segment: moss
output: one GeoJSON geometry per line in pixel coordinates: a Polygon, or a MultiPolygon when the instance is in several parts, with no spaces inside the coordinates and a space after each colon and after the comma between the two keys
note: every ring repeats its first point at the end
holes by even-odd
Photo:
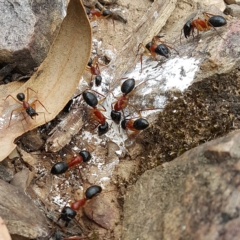
{"type": "Polygon", "coordinates": [[[143,154],[145,157],[141,162],[138,173],[140,175],[147,170],[168,161],[171,161],[185,152],[199,145],[227,134],[231,131],[240,127],[240,71],[236,69],[227,74],[215,75],[209,78],[193,84],[183,93],[177,92],[167,93],[168,103],[162,112],[159,114],[158,119],[152,126],[143,133],[142,141],[146,148],[143,154]]]}

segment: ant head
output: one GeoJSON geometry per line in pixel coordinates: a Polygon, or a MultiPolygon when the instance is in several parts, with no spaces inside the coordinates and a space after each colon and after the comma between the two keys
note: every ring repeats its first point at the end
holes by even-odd
{"type": "Polygon", "coordinates": [[[24,101],[25,99],[25,94],[23,93],[18,93],[17,96],[16,96],[19,101],[24,101]]]}
{"type": "Polygon", "coordinates": [[[100,86],[102,82],[102,78],[101,75],[97,75],[95,78],[95,84],[96,86],[100,86]]]}
{"type": "Polygon", "coordinates": [[[121,123],[121,127],[125,130],[128,128],[126,126],[128,119],[125,118],[121,123]]]}
{"type": "Polygon", "coordinates": [[[86,190],[85,195],[87,199],[91,199],[98,194],[101,193],[102,189],[101,187],[97,185],[94,185],[90,187],[86,190]]]}
{"type": "Polygon", "coordinates": [[[121,112],[120,112],[113,110],[111,112],[111,117],[113,121],[117,124],[119,124],[121,119],[121,112]]]}
{"type": "Polygon", "coordinates": [[[125,81],[123,83],[121,87],[122,94],[123,93],[127,95],[128,94],[134,89],[135,85],[135,79],[131,78],[129,79],[128,79],[125,81]]]}
{"type": "Polygon", "coordinates": [[[190,33],[192,29],[192,24],[191,26],[192,19],[191,19],[184,25],[183,30],[185,38],[189,37],[190,35],[190,33]]]}
{"type": "Polygon", "coordinates": [[[83,158],[83,162],[87,162],[91,159],[91,155],[88,151],[84,150],[80,151],[79,155],[83,158]]]}
{"type": "Polygon", "coordinates": [[[93,62],[92,58],[90,58],[87,65],[90,67],[91,67],[93,62]]]}
{"type": "Polygon", "coordinates": [[[150,52],[150,47],[154,44],[151,42],[147,43],[145,46],[150,52]]]}
{"type": "Polygon", "coordinates": [[[59,219],[61,219],[66,222],[65,225],[65,227],[67,227],[69,223],[76,215],[77,214],[75,210],[74,210],[69,207],[64,207],[61,213],[61,215],[59,219]]]}
{"type": "Polygon", "coordinates": [[[136,130],[142,130],[146,129],[149,125],[148,121],[146,119],[140,118],[136,120],[135,119],[133,126],[136,130]]]}
{"type": "Polygon", "coordinates": [[[85,91],[82,95],[83,95],[83,98],[88,105],[92,107],[95,107],[98,103],[97,97],[92,93],[90,92],[85,91]]]}
{"type": "Polygon", "coordinates": [[[168,48],[165,44],[160,44],[160,46],[159,44],[155,50],[156,53],[167,58],[170,57],[168,55],[170,54],[170,50],[168,48]]]}
{"type": "Polygon", "coordinates": [[[98,136],[100,136],[104,134],[109,130],[109,126],[107,122],[106,122],[103,124],[98,126],[98,136]]]}
{"type": "Polygon", "coordinates": [[[27,109],[26,107],[26,112],[32,119],[36,116],[38,116],[38,114],[32,107],[28,107],[27,109]]]}

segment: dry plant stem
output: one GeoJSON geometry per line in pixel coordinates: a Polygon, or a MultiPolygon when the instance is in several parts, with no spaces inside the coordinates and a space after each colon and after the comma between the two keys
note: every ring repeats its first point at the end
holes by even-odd
{"type": "Polygon", "coordinates": [[[143,15],[135,29],[133,29],[132,33],[126,40],[114,61],[112,61],[114,66],[109,66],[106,71],[108,75],[112,76],[113,79],[118,79],[122,77],[125,72],[135,66],[139,60],[139,56],[136,54],[138,50],[138,46],[140,42],[144,43],[150,42],[153,36],[157,35],[162,28],[165,24],[172,12],[175,8],[177,0],[169,1],[159,0],[155,0],[152,4],[148,11],[143,15]]]}
{"type": "Polygon", "coordinates": [[[46,144],[46,151],[55,152],[59,151],[64,146],[68,143],[69,143],[71,139],[76,133],[80,131],[84,124],[84,122],[82,118],[84,115],[84,109],[80,108],[77,108],[79,109],[74,110],[68,114],[66,118],[52,130],[50,134],[53,134],[47,139],[46,144]]]}

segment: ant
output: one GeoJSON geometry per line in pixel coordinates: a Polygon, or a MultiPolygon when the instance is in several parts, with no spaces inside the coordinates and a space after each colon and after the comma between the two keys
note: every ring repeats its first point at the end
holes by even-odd
{"type": "Polygon", "coordinates": [[[52,167],[51,172],[54,175],[58,175],[64,173],[69,169],[67,168],[73,167],[78,164],[82,163],[83,162],[87,162],[91,159],[91,155],[88,151],[84,150],[81,150],[78,155],[74,156],[72,160],[68,163],[63,161],[57,163],[52,167]]]}
{"type": "MultiPolygon", "coordinates": [[[[115,14],[111,11],[102,7],[102,10],[100,11],[97,9],[93,7],[94,8],[88,9],[86,11],[87,15],[91,16],[90,22],[91,21],[93,21],[99,19],[105,19],[111,17],[113,22],[114,29],[115,29],[114,18],[116,19],[120,19],[117,17],[116,18],[116,14],[115,14]]],[[[121,21],[125,22],[127,20],[125,20],[120,17],[121,21]]]]}
{"type": "Polygon", "coordinates": [[[98,57],[93,58],[95,59],[90,58],[89,61],[87,65],[87,71],[90,71],[92,75],[91,76],[91,82],[92,80],[93,75],[96,75],[95,80],[95,84],[96,86],[100,86],[102,82],[102,79],[100,70],[99,66],[98,57]]]}
{"type": "Polygon", "coordinates": [[[122,96],[118,97],[113,96],[118,99],[116,102],[112,103],[112,105],[114,104],[113,108],[112,106],[111,116],[112,120],[117,124],[119,124],[121,120],[121,110],[123,113],[123,109],[126,108],[127,105],[129,105],[129,101],[130,93],[132,94],[135,90],[138,87],[146,81],[144,81],[136,87],[135,86],[135,79],[131,78],[130,78],[126,80],[125,80],[122,85],[121,88],[122,96]]]}
{"type": "Polygon", "coordinates": [[[171,53],[169,49],[169,48],[175,50],[177,54],[179,54],[177,50],[174,48],[166,44],[162,41],[159,39],[163,37],[164,36],[154,36],[151,42],[147,43],[144,47],[143,43],[140,43],[138,47],[138,51],[139,53],[140,47],[142,47],[146,50],[140,55],[141,67],[141,73],[142,71],[142,56],[144,55],[151,56],[156,60],[157,60],[156,56],[158,55],[166,57],[164,58],[169,58],[169,56],[171,53]],[[156,44],[159,42],[160,42],[160,44],[156,44]]]}
{"type": "MultiPolygon", "coordinates": [[[[9,128],[12,118],[13,112],[16,111],[23,111],[25,110],[28,115],[29,115],[33,120],[35,116],[38,116],[38,114],[35,109],[35,105],[37,101],[48,113],[49,113],[43,104],[37,99],[35,100],[31,103],[27,102],[29,101],[29,90],[33,91],[33,92],[37,93],[37,92],[30,88],[27,88],[27,96],[25,101],[25,94],[23,93],[18,93],[15,99],[12,95],[8,95],[4,100],[4,101],[9,97],[10,97],[15,100],[15,101],[21,105],[22,105],[22,107],[14,109],[11,113],[9,122],[8,126],[9,128]]],[[[45,118],[45,113],[44,116],[45,118]]],[[[46,122],[46,119],[45,120],[46,122]]]]}
{"type": "Polygon", "coordinates": [[[105,19],[109,17],[113,16],[113,14],[110,10],[104,9],[104,8],[100,11],[94,7],[90,9],[86,8],[86,11],[87,15],[91,15],[92,17],[91,21],[93,21],[97,19],[105,19]]]}
{"type": "Polygon", "coordinates": [[[146,119],[142,118],[139,118],[135,120],[131,119],[124,119],[121,123],[121,127],[125,130],[130,130],[137,134],[138,133],[142,130],[146,129],[149,125],[148,121],[146,119]]]}
{"type": "Polygon", "coordinates": [[[94,185],[90,187],[85,191],[85,198],[82,199],[77,201],[70,204],[70,207],[67,206],[63,208],[60,216],[58,220],[58,222],[61,218],[64,222],[65,220],[65,227],[67,227],[70,221],[75,218],[76,215],[78,210],[85,205],[87,201],[92,199],[92,198],[96,196],[102,192],[102,188],[101,187],[97,185],[94,185]]]}
{"type": "Polygon", "coordinates": [[[193,19],[193,18],[186,22],[181,31],[180,40],[180,42],[181,44],[181,40],[182,30],[186,39],[187,38],[191,36],[190,35],[191,32],[194,39],[194,30],[196,27],[197,31],[197,36],[199,33],[199,31],[207,31],[211,29],[212,28],[214,28],[220,37],[224,40],[226,39],[222,38],[216,29],[216,27],[220,27],[226,25],[227,23],[225,18],[219,15],[214,15],[209,13],[203,12],[204,20],[199,18],[194,20],[193,19]]]}
{"type": "Polygon", "coordinates": [[[118,112],[124,109],[128,104],[129,98],[129,93],[131,93],[135,87],[135,79],[131,78],[124,81],[121,87],[121,91],[123,94],[122,96],[118,97],[118,99],[115,103],[112,103],[112,105],[114,104],[113,110],[111,112],[111,117],[114,122],[118,124],[120,123],[121,117],[121,112],[118,112]]]}
{"type": "Polygon", "coordinates": [[[98,135],[100,136],[104,134],[108,131],[109,127],[108,122],[107,124],[106,117],[100,112],[102,111],[106,111],[105,109],[101,109],[96,107],[98,103],[98,101],[96,95],[90,92],[86,91],[82,93],[83,97],[83,98],[87,104],[88,105],[93,108],[92,109],[91,112],[94,119],[99,123],[98,130],[98,135]]]}

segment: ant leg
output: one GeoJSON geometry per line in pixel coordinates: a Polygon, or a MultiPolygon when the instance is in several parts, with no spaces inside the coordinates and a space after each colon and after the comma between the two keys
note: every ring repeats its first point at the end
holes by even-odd
{"type": "Polygon", "coordinates": [[[41,103],[42,102],[37,99],[33,101],[30,105],[32,108],[33,104],[34,106],[37,101],[50,115],[50,111],[49,113],[48,111],[45,107],[45,106],[41,103]]]}
{"type": "Polygon", "coordinates": [[[219,37],[220,37],[225,41],[227,40],[223,38],[217,30],[212,24],[208,22],[208,23],[212,28],[213,26],[213,28],[217,33],[219,37]]]}
{"type": "Polygon", "coordinates": [[[38,93],[31,88],[29,86],[27,89],[27,96],[26,100],[28,103],[29,99],[29,94],[30,96],[29,91],[30,90],[34,92],[34,93],[38,93]]]}
{"type": "Polygon", "coordinates": [[[9,123],[7,127],[7,128],[11,126],[10,125],[12,119],[12,115],[14,111],[22,111],[26,109],[22,107],[21,108],[17,108],[13,110],[12,111],[10,117],[9,123]]]}
{"type": "Polygon", "coordinates": [[[14,100],[21,105],[22,105],[22,102],[21,102],[15,98],[11,95],[8,95],[4,100],[3,98],[4,102],[8,97],[10,97],[14,100]]]}

